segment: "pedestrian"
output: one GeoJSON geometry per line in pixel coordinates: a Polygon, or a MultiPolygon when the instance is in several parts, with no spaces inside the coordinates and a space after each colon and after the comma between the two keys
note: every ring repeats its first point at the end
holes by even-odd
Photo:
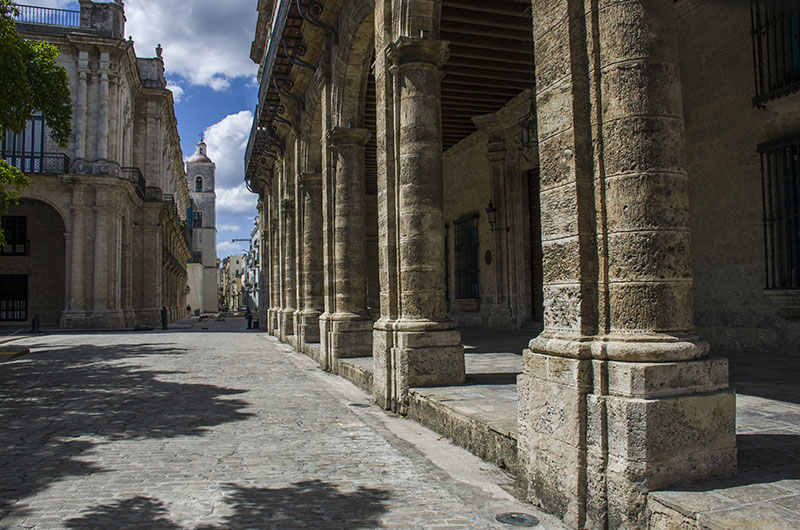
{"type": "Polygon", "coordinates": [[[252,329],[252,322],[253,316],[251,311],[250,306],[247,306],[245,317],[247,321],[247,329],[252,329]]]}
{"type": "Polygon", "coordinates": [[[162,330],[166,330],[168,329],[167,324],[167,308],[162,306],[161,311],[161,318],[162,330]]]}

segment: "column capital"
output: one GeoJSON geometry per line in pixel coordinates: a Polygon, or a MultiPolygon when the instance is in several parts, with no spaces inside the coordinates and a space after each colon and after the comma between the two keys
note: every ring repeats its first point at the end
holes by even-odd
{"type": "Polygon", "coordinates": [[[326,133],[326,138],[331,148],[336,149],[342,147],[353,146],[357,146],[361,147],[365,146],[372,134],[367,129],[352,127],[334,127],[326,133]]]}
{"type": "Polygon", "coordinates": [[[427,63],[439,68],[445,64],[449,57],[449,43],[446,41],[421,37],[413,37],[401,36],[394,42],[389,44],[386,50],[386,55],[393,67],[398,68],[417,63],[427,63]]]}
{"type": "Polygon", "coordinates": [[[313,173],[307,172],[299,175],[297,178],[299,182],[303,186],[320,186],[322,181],[321,173],[313,173]]]}

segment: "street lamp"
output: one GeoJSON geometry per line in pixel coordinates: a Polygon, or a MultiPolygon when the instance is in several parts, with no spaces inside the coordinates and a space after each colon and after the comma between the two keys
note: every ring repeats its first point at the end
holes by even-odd
{"type": "Polygon", "coordinates": [[[511,227],[500,228],[496,228],[497,216],[497,209],[494,205],[491,199],[490,200],[488,206],[485,210],[490,228],[491,231],[509,231],[511,227]]]}

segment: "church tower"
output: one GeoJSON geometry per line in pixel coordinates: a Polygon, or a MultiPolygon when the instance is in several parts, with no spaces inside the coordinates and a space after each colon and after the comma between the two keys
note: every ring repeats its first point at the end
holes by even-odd
{"type": "Polygon", "coordinates": [[[215,179],[215,164],[207,155],[207,146],[202,140],[196,144],[196,151],[187,161],[186,170],[191,200],[191,246],[192,256],[188,269],[188,279],[189,291],[187,299],[193,311],[198,309],[202,312],[216,312],[218,308],[218,278],[216,252],[215,179]]]}

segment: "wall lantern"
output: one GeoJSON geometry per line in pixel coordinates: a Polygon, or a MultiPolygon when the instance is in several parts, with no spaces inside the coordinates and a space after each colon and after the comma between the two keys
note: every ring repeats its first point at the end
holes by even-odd
{"type": "Polygon", "coordinates": [[[493,203],[490,199],[488,206],[485,210],[490,228],[491,231],[509,231],[511,227],[500,228],[496,228],[497,216],[497,209],[493,203]]]}
{"type": "Polygon", "coordinates": [[[521,143],[524,148],[529,148],[533,147],[536,141],[536,120],[534,104],[532,102],[529,111],[524,117],[520,118],[519,123],[521,130],[521,143]]]}

